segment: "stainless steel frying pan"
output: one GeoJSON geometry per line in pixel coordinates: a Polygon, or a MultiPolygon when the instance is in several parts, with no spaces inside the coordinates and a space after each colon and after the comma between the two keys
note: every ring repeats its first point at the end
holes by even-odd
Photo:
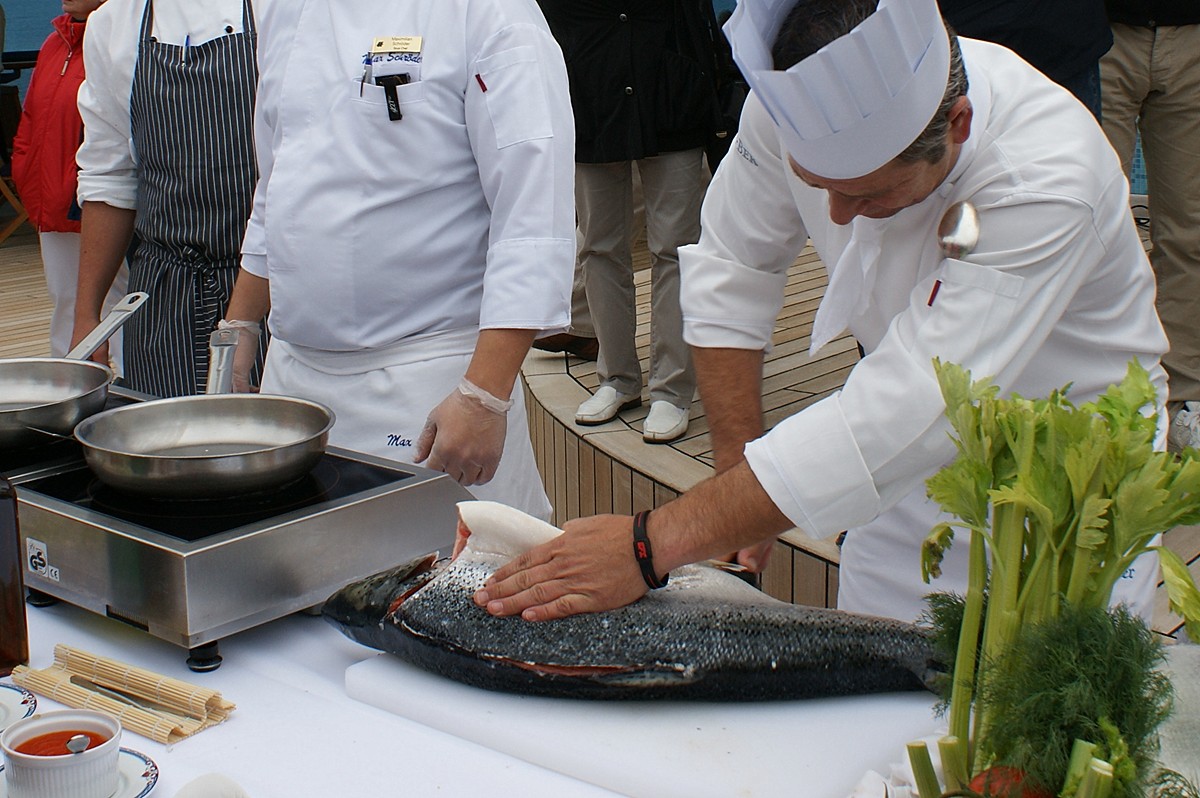
{"type": "Polygon", "coordinates": [[[149,297],[145,292],[134,292],[123,298],[105,317],[95,329],[63,358],[13,358],[0,360],[0,450],[46,442],[56,436],[68,436],[79,421],[101,410],[105,404],[113,374],[107,366],[87,360],[149,297]]]}
{"type": "MultiPolygon", "coordinates": [[[[323,455],[335,419],[332,410],[318,403],[291,397],[256,394],[214,394],[154,400],[108,410],[84,419],[75,428],[75,437],[82,443],[86,462],[100,481],[127,492],[164,498],[211,498],[274,489],[309,473],[323,455]]],[[[212,337],[209,385],[228,387],[226,372],[236,340],[236,331],[217,331],[212,337]]]]}

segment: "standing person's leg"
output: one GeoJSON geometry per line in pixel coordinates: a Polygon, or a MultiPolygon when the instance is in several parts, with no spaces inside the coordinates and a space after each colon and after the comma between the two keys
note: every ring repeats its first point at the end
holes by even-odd
{"type": "Polygon", "coordinates": [[[50,325],[50,353],[52,357],[63,357],[70,348],[74,319],[74,310],[79,266],[80,234],[67,232],[39,232],[39,241],[45,279],[52,306],[50,325]]]}
{"type": "Polygon", "coordinates": [[[610,420],[622,409],[640,404],[642,377],[635,342],[636,315],[630,235],[631,221],[631,162],[576,165],[576,201],[580,238],[579,260],[585,281],[587,300],[599,346],[598,372],[600,387],[592,398],[582,403],[576,414],[576,422],[585,425],[599,424],[610,420]]]}
{"type": "Polygon", "coordinates": [[[706,185],[703,148],[696,148],[643,159],[637,162],[642,179],[647,221],[647,242],[652,262],[651,347],[649,389],[652,406],[644,428],[644,438],[650,442],[666,442],[680,437],[686,430],[696,382],[689,349],[684,341],[680,297],[678,247],[697,242],[700,230],[700,210],[706,185]]]}
{"type": "MultiPolygon", "coordinates": [[[[1185,26],[1161,26],[1155,29],[1150,70],[1151,85],[1138,122],[1147,173],[1151,244],[1150,260],[1158,280],[1157,306],[1171,349],[1162,359],[1169,378],[1170,399],[1174,401],[1200,402],[1200,331],[1195,323],[1200,314],[1200,24],[1185,26]]],[[[1200,445],[1199,431],[1189,445],[1200,445]]]]}
{"type": "MultiPolygon", "coordinates": [[[[72,334],[78,275],[81,240],[80,234],[71,232],[39,232],[39,240],[48,292],[52,302],[50,329],[50,351],[52,357],[62,357],[69,351],[72,334]]],[[[123,263],[104,301],[103,312],[107,313],[127,293],[128,267],[123,263]]],[[[121,331],[117,330],[109,339],[109,349],[112,366],[117,377],[123,376],[123,360],[121,331]]]]}
{"type": "Polygon", "coordinates": [[[1135,148],[1136,122],[1141,110],[1141,105],[1149,90],[1149,67],[1152,32],[1132,26],[1113,25],[1114,44],[1101,60],[1101,82],[1102,126],[1106,135],[1119,157],[1126,176],[1130,174],[1135,148]]]}
{"type": "MultiPolygon", "coordinates": [[[[577,259],[573,277],[571,309],[571,320],[570,333],[575,336],[595,339],[595,332],[586,295],[586,284],[582,268],[577,255],[577,259]]],[[[577,232],[577,253],[578,245],[582,240],[582,235],[577,232]]],[[[595,359],[594,355],[591,359],[595,359]]]]}

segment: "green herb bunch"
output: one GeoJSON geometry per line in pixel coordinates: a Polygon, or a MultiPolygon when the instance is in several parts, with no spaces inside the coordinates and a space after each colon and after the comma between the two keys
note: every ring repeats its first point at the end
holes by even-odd
{"type": "Polygon", "coordinates": [[[939,575],[942,556],[959,531],[969,534],[969,582],[963,605],[949,704],[950,737],[967,745],[965,777],[995,763],[996,750],[986,744],[996,724],[995,706],[984,699],[973,704],[977,685],[988,685],[1021,631],[1054,620],[1064,613],[1108,608],[1114,585],[1139,556],[1151,550],[1159,553],[1172,610],[1182,615],[1191,635],[1200,640],[1200,594],[1180,557],[1156,544],[1157,535],[1178,525],[1200,522],[1200,458],[1191,449],[1178,456],[1154,449],[1157,432],[1157,394],[1144,368],[1132,360],[1124,380],[1096,400],[1077,407],[1067,399],[1069,385],[1042,399],[1002,398],[988,379],[976,381],[961,366],[934,361],[958,455],[955,461],[927,480],[928,495],[957,520],[936,526],[923,545],[922,565],[926,581],[939,575]]]}
{"type": "Polygon", "coordinates": [[[1135,798],[1145,795],[1148,780],[1155,771],[1159,749],[1157,730],[1170,713],[1173,693],[1169,678],[1159,669],[1165,659],[1162,646],[1145,624],[1123,609],[1067,608],[1056,618],[1020,629],[1010,649],[1003,653],[980,690],[976,702],[989,707],[996,718],[987,737],[978,741],[984,759],[1016,767],[1037,785],[1048,786],[1062,785],[1075,739],[1093,741],[1097,746],[1092,755],[1113,766],[1113,798],[1135,798]]]}

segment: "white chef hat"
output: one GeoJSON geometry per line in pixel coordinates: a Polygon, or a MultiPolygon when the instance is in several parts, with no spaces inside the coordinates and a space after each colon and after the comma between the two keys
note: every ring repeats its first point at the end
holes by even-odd
{"type": "Polygon", "coordinates": [[[936,0],[880,0],[877,10],[851,31],[784,71],[775,70],[770,52],[783,21],[798,0],[740,0],[725,28],[735,59],[744,76],[777,125],[789,154],[806,170],[822,177],[837,179],[857,178],[876,170],[904,151],[928,125],[944,96],[949,73],[950,45],[936,0]]]}

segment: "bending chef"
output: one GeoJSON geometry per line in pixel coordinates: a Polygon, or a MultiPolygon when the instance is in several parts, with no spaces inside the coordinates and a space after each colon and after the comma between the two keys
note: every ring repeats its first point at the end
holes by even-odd
{"type": "MultiPolygon", "coordinates": [[[[839,608],[913,621],[924,609],[919,546],[940,515],[925,495],[924,481],[955,455],[931,361],[937,357],[994,379],[1002,394],[1044,395],[1070,381],[1073,401],[1088,401],[1122,378],[1131,357],[1146,367],[1165,401],[1165,376],[1158,359],[1168,346],[1154,308],[1155,283],[1128,208],[1128,189],[1120,165],[1093,116],[1073,97],[1003,47],[955,36],[944,24],[934,0],[743,0],[725,29],[751,89],[734,147],[716,174],[703,206],[701,241],[681,251],[683,311],[712,434],[718,474],[636,523],[644,537],[635,557],[635,523],[630,517],[600,516],[570,521],[563,535],[505,565],[475,598],[492,613],[540,620],[619,606],[635,600],[681,565],[738,551],[741,563],[759,570],[776,535],[794,526],[820,538],[848,529],[840,566],[839,608]],[[760,375],[789,268],[808,239],[830,270],[830,282],[815,319],[810,352],[849,329],[866,352],[840,391],[798,412],[763,436],[760,375]],[[961,260],[941,256],[936,237],[938,222],[950,206],[965,200],[978,208],[981,234],[975,251],[961,260]]],[[[1115,597],[1149,616],[1158,563],[1143,558],[1118,586],[1115,597]]],[[[936,590],[962,591],[966,583],[966,545],[950,549],[936,590]]]]}

